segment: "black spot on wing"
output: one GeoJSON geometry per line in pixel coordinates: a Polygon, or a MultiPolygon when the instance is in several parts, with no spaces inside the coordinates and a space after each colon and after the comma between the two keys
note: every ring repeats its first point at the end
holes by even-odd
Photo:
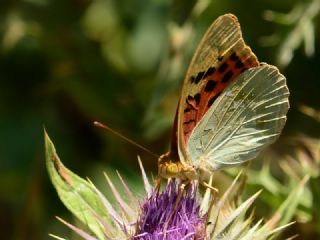
{"type": "Polygon", "coordinates": [[[232,77],[233,75],[233,73],[230,69],[229,71],[227,71],[224,75],[222,79],[222,82],[225,83],[229,81],[232,77]]]}
{"type": "Polygon", "coordinates": [[[191,108],[188,108],[188,107],[184,109],[184,113],[190,112],[191,110],[191,108]]]}
{"type": "Polygon", "coordinates": [[[210,92],[214,90],[217,85],[217,82],[213,80],[209,80],[206,85],[204,91],[206,92],[210,92]]]}
{"type": "Polygon", "coordinates": [[[197,84],[203,79],[209,76],[213,75],[216,69],[213,67],[209,67],[206,72],[203,71],[198,73],[196,77],[195,76],[191,76],[190,79],[190,83],[193,84],[197,84]]]}
{"type": "Polygon", "coordinates": [[[204,76],[204,78],[205,78],[209,76],[213,75],[216,69],[214,67],[210,67],[210,69],[209,67],[204,76]]]}
{"type": "Polygon", "coordinates": [[[194,96],[188,95],[186,101],[186,103],[190,105],[191,106],[193,106],[192,103],[188,102],[191,101],[195,101],[196,105],[199,105],[201,96],[200,93],[195,94],[194,96]]]}
{"type": "Polygon", "coordinates": [[[211,106],[218,97],[220,94],[218,94],[210,98],[210,100],[208,102],[208,108],[211,106]]]}
{"type": "Polygon", "coordinates": [[[242,60],[238,59],[235,64],[235,67],[238,68],[243,68],[244,66],[244,64],[240,61],[242,60]]]}
{"type": "Polygon", "coordinates": [[[230,56],[229,58],[231,61],[235,61],[234,62],[239,60],[239,58],[234,51],[230,56]]]}
{"type": "Polygon", "coordinates": [[[204,72],[199,72],[196,77],[194,81],[195,84],[198,84],[203,77],[204,76],[204,72]]]}
{"type": "Polygon", "coordinates": [[[196,102],[196,105],[199,105],[200,101],[200,95],[201,97],[200,93],[198,93],[193,97],[196,102]]]}
{"type": "Polygon", "coordinates": [[[219,73],[223,73],[228,67],[228,65],[225,61],[218,69],[218,70],[219,73]]]}

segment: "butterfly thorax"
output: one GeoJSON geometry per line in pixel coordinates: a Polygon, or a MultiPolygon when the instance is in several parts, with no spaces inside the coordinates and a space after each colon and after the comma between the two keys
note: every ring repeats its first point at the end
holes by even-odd
{"type": "Polygon", "coordinates": [[[160,156],[158,162],[158,166],[159,176],[166,178],[178,178],[182,180],[189,180],[189,181],[198,179],[198,174],[196,170],[193,166],[185,164],[184,164],[175,157],[172,157],[175,155],[170,152],[167,153],[160,156]]]}

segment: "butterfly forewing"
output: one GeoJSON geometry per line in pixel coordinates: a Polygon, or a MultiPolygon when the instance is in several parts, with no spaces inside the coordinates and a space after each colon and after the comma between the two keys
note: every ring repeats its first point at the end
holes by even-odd
{"type": "Polygon", "coordinates": [[[186,75],[184,82],[176,118],[178,119],[174,128],[176,132],[178,141],[178,147],[173,143],[172,152],[176,146],[179,153],[180,161],[185,162],[189,162],[188,155],[185,150],[190,135],[195,127],[225,88],[237,78],[240,73],[248,69],[259,65],[259,62],[248,46],[246,46],[243,40],[239,24],[236,17],[230,14],[227,14],[220,17],[213,23],[204,36],[192,60],[186,75]]]}
{"type": "Polygon", "coordinates": [[[261,149],[274,141],[280,133],[285,123],[287,113],[289,106],[288,100],[289,92],[286,85],[286,80],[284,76],[280,74],[276,67],[265,64],[261,66],[252,68],[239,75],[236,81],[229,85],[213,104],[194,129],[187,143],[187,153],[192,162],[193,166],[206,169],[211,171],[243,162],[251,159],[257,156],[261,149]]]}

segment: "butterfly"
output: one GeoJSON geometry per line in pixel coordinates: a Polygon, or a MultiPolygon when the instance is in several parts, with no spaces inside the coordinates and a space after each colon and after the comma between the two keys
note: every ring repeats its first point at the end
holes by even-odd
{"type": "Polygon", "coordinates": [[[239,22],[233,14],[225,14],[216,19],[204,35],[193,57],[185,77],[175,117],[171,147],[169,152],[160,156],[158,163],[160,177],[169,178],[179,178],[184,181],[198,180],[202,183],[216,170],[234,166],[255,158],[263,148],[274,142],[280,134],[286,121],[286,117],[289,107],[289,91],[287,87],[285,78],[276,67],[265,63],[260,63],[255,55],[243,40],[239,22]]]}

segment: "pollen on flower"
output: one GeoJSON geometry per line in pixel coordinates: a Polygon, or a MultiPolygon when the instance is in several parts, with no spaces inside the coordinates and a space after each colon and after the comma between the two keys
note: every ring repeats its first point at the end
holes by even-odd
{"type": "Polygon", "coordinates": [[[194,239],[199,240],[205,239],[205,226],[206,216],[200,216],[199,209],[200,211],[200,202],[197,196],[197,186],[191,185],[184,191],[176,210],[174,210],[178,196],[181,183],[178,181],[171,180],[162,192],[158,193],[154,191],[151,196],[142,203],[140,216],[136,228],[136,234],[131,238],[135,240],[162,240],[164,237],[164,231],[165,225],[173,212],[173,217],[169,220],[166,231],[166,240],[194,239]]]}

